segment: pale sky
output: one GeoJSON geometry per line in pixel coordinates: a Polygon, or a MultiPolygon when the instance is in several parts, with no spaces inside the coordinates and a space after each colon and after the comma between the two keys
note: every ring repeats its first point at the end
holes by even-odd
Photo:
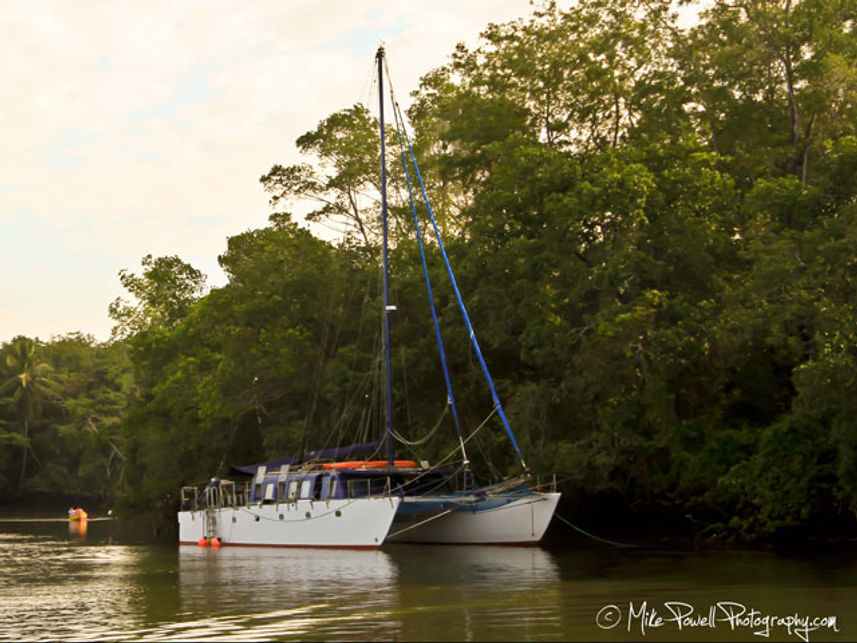
{"type": "Polygon", "coordinates": [[[108,304],[124,294],[117,276],[122,267],[138,273],[143,255],[177,255],[207,274],[210,287],[226,281],[216,262],[230,236],[265,225],[272,208],[257,179],[275,163],[297,163],[294,140],[334,111],[368,100],[374,54],[380,41],[384,42],[397,96],[403,102],[423,74],[445,63],[459,40],[473,46],[488,22],[503,22],[531,14],[530,0],[112,0],[75,0],[32,3],[0,0],[0,97],[0,151],[0,342],[21,334],[48,340],[51,336],[79,330],[105,341],[109,336],[108,304]]]}
{"type": "Polygon", "coordinates": [[[293,141],[328,115],[363,100],[375,111],[376,98],[370,95],[375,50],[383,40],[396,93],[404,108],[423,74],[447,62],[457,42],[475,45],[487,24],[529,16],[534,8],[529,0],[46,0],[36,3],[0,0],[0,155],[0,343],[20,334],[43,339],[77,330],[106,341],[112,325],[106,310],[115,297],[126,295],[117,278],[120,268],[139,273],[142,256],[177,255],[208,275],[209,287],[226,283],[217,261],[229,236],[266,225],[271,208],[258,180],[274,163],[291,164],[301,160],[293,141]]]}

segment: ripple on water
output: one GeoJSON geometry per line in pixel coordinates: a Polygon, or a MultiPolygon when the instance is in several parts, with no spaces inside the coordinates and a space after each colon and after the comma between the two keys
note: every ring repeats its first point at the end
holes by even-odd
{"type": "Polygon", "coordinates": [[[291,640],[588,640],[611,635],[595,627],[595,616],[601,607],[612,603],[628,610],[630,601],[685,600],[701,608],[716,600],[736,600],[772,614],[838,614],[844,640],[853,639],[854,628],[843,620],[853,611],[857,558],[837,555],[834,560],[784,558],[758,553],[718,553],[709,556],[569,550],[562,553],[492,547],[427,547],[399,545],[372,552],[144,546],[103,544],[90,534],[82,541],[57,522],[54,527],[0,527],[0,640],[209,640],[218,641],[291,640]]]}
{"type": "Polygon", "coordinates": [[[16,535],[11,538],[4,534],[0,559],[0,638],[14,640],[50,639],[59,640],[90,638],[105,628],[105,615],[109,613],[113,625],[124,620],[123,614],[130,613],[129,606],[140,592],[124,581],[124,577],[135,561],[135,550],[117,546],[83,548],[74,544],[16,535]]]}

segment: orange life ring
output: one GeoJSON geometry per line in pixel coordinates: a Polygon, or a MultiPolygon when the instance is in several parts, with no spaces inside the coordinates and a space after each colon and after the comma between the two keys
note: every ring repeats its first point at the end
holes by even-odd
{"type": "MultiPolygon", "coordinates": [[[[323,469],[371,469],[389,467],[389,461],[348,461],[344,462],[325,463],[322,465],[323,469]]],[[[394,467],[410,468],[417,466],[415,461],[396,460],[393,464],[394,467]]]]}

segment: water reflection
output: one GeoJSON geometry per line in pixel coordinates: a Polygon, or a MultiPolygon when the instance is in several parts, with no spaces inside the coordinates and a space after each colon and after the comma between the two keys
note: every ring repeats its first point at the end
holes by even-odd
{"type": "Polygon", "coordinates": [[[354,593],[373,593],[391,589],[396,577],[396,569],[389,555],[382,551],[370,551],[225,547],[220,549],[189,547],[181,547],[179,553],[179,570],[182,601],[189,608],[197,608],[201,603],[230,604],[236,601],[246,606],[248,596],[253,596],[253,603],[262,609],[267,605],[280,607],[285,603],[304,600],[311,597],[328,601],[354,593]],[[203,590],[214,586],[221,589],[215,593],[203,590]]]}
{"type": "Polygon", "coordinates": [[[393,545],[387,550],[399,565],[404,581],[408,584],[411,575],[418,575],[422,584],[427,581],[441,585],[466,585],[469,589],[482,592],[487,584],[491,587],[502,586],[511,583],[518,587],[527,587],[558,580],[559,572],[554,556],[549,552],[537,547],[393,545]]]}
{"type": "Polygon", "coordinates": [[[389,555],[382,551],[362,551],[225,547],[221,549],[181,547],[178,555],[180,609],[182,615],[227,614],[231,616],[188,620],[168,625],[153,633],[157,638],[245,638],[252,640],[276,638],[323,639],[357,636],[366,637],[367,627],[378,637],[390,639],[397,628],[396,622],[385,618],[395,604],[396,566],[389,555]]]}
{"type": "Polygon", "coordinates": [[[0,534],[0,632],[3,638],[26,639],[79,640],[103,631],[105,614],[109,614],[117,627],[130,624],[126,615],[133,612],[130,607],[139,594],[138,590],[126,582],[126,575],[136,560],[135,551],[122,547],[81,547],[73,542],[51,540],[44,537],[15,534],[0,534]]]}
{"type": "Polygon", "coordinates": [[[84,540],[88,529],[88,522],[85,520],[81,520],[79,521],[69,521],[68,528],[70,534],[74,536],[78,536],[81,541],[84,540]]]}
{"type": "Polygon", "coordinates": [[[179,582],[179,619],[155,629],[133,632],[132,636],[179,640],[195,638],[241,640],[276,639],[324,640],[353,638],[423,640],[449,639],[468,640],[497,637],[507,639],[561,638],[557,613],[559,572],[551,554],[538,548],[458,547],[434,547],[399,545],[384,551],[325,550],[181,547],[178,556],[179,582]],[[540,600],[531,600],[536,591],[540,600]],[[218,616],[198,618],[205,614],[218,616]]]}
{"type": "Polygon", "coordinates": [[[559,570],[552,554],[539,548],[420,546],[397,545],[389,550],[399,564],[398,600],[402,625],[400,636],[403,640],[560,640],[564,638],[561,628],[559,570]]]}
{"type": "MultiPolygon", "coordinates": [[[[140,544],[140,528],[123,530],[116,521],[90,520],[85,537],[69,530],[67,519],[0,519],[0,640],[408,640],[642,640],[640,629],[598,629],[594,620],[601,607],[614,604],[627,615],[630,602],[664,606],[665,601],[686,601],[702,612],[715,601],[736,601],[768,614],[837,615],[842,631],[813,631],[811,640],[854,639],[853,613],[857,559],[854,553],[787,557],[765,552],[713,552],[705,554],[572,548],[556,551],[528,548],[392,545],[376,552],[325,550],[177,547],[173,542],[140,544]]],[[[752,633],[724,628],[646,631],[645,640],[748,640],[752,633]]],[[[772,639],[798,641],[781,629],[772,633],[772,639]]]]}

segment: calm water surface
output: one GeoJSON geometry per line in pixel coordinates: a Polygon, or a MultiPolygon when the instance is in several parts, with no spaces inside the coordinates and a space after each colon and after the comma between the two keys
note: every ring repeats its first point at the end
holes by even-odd
{"type": "Polygon", "coordinates": [[[323,550],[224,548],[216,550],[149,542],[123,531],[118,521],[89,521],[86,535],[77,534],[62,520],[26,520],[0,517],[0,640],[397,640],[401,641],[714,640],[802,641],[857,639],[857,554],[816,554],[811,557],[784,557],[762,552],[721,552],[698,554],[601,548],[585,543],[563,551],[534,548],[389,546],[374,552],[323,550]],[[837,633],[828,622],[809,630],[770,619],[793,617],[836,617],[837,633]],[[694,610],[679,630],[674,610],[694,610]],[[717,619],[713,627],[701,620],[713,611],[717,619]],[[742,608],[747,611],[730,624],[726,612],[737,614],[742,608]]]}

